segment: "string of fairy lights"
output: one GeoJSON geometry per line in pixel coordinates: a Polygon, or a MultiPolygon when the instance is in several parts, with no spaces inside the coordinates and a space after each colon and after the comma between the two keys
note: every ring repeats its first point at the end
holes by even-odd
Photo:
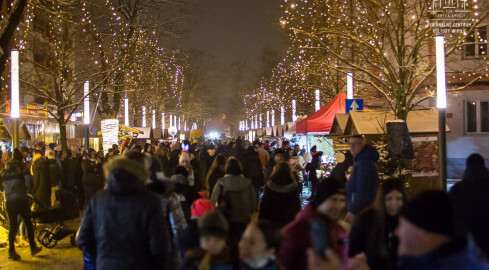
{"type": "MultiPolygon", "coordinates": [[[[123,83],[120,99],[129,98],[128,104],[132,112],[131,117],[142,116],[141,107],[145,106],[157,111],[159,115],[167,114],[178,115],[183,103],[182,96],[184,76],[183,69],[185,64],[181,52],[167,49],[160,46],[158,38],[158,26],[149,12],[140,11],[131,13],[118,6],[118,1],[107,0],[101,3],[90,1],[80,1],[79,7],[74,2],[68,7],[61,6],[55,1],[48,1],[46,5],[42,7],[29,2],[24,12],[23,20],[18,27],[13,42],[25,59],[34,62],[33,55],[33,38],[39,38],[39,34],[44,35],[45,43],[49,43],[50,51],[53,55],[48,64],[57,69],[60,76],[68,76],[61,71],[73,68],[72,64],[61,56],[63,43],[62,36],[68,31],[80,31],[72,42],[80,42],[86,49],[76,57],[84,56],[84,62],[76,73],[85,73],[85,78],[77,78],[82,84],[89,76],[103,84],[99,91],[94,92],[91,99],[96,101],[98,96],[104,91],[111,93],[123,83]],[[68,22],[72,24],[68,30],[64,27],[68,22]],[[107,78],[103,77],[107,74],[113,74],[107,78]]],[[[10,73],[6,72],[0,78],[5,89],[4,93],[8,93],[10,77],[10,73]]],[[[118,118],[124,110],[124,105],[122,101],[122,105],[118,118]]],[[[161,124],[162,119],[158,118],[157,122],[161,124]]],[[[165,119],[168,127],[169,119],[165,119]]]]}
{"type": "MultiPolygon", "coordinates": [[[[287,118],[291,120],[292,99],[297,100],[297,115],[309,114],[313,109],[316,89],[321,91],[321,100],[329,101],[335,94],[346,89],[347,73],[353,72],[355,93],[365,98],[384,99],[388,105],[402,117],[413,107],[412,96],[422,92],[433,95],[435,91],[433,83],[424,79],[432,77],[434,69],[434,36],[429,26],[433,1],[381,0],[374,1],[332,0],[283,0],[282,5],[283,13],[279,21],[280,26],[288,33],[289,47],[284,57],[272,71],[271,76],[262,78],[259,87],[251,90],[243,98],[246,115],[240,127],[250,126],[255,115],[265,115],[271,110],[284,106],[287,112],[287,118]]],[[[474,59],[474,63],[467,66],[461,65],[459,60],[464,52],[467,38],[471,38],[481,44],[487,44],[487,36],[473,30],[487,22],[488,10],[482,9],[477,0],[464,1],[464,8],[470,12],[471,28],[462,33],[450,33],[446,35],[447,65],[451,67],[451,74],[447,74],[447,82],[460,85],[468,80],[464,76],[468,77],[470,82],[487,77],[488,65],[486,54],[474,59]]]]}

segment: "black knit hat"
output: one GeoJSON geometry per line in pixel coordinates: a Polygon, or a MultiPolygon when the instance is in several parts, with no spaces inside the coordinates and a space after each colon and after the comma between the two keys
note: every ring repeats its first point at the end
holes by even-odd
{"type": "Polygon", "coordinates": [[[427,231],[434,233],[450,236],[454,236],[454,225],[452,203],[447,193],[442,191],[431,191],[427,191],[422,193],[406,203],[400,215],[418,227],[427,231]]]}
{"type": "Polygon", "coordinates": [[[181,166],[177,166],[175,169],[173,174],[180,174],[184,176],[186,178],[188,177],[189,173],[185,167],[181,166]]]}
{"type": "Polygon", "coordinates": [[[13,157],[12,159],[14,160],[21,161],[23,160],[23,156],[21,152],[18,148],[15,148],[13,152],[13,157]]]}
{"type": "Polygon", "coordinates": [[[313,199],[313,205],[316,207],[323,203],[325,201],[330,197],[335,194],[340,194],[345,195],[345,187],[338,181],[331,177],[324,180],[318,184],[316,193],[314,198],[313,199]]]}
{"type": "Polygon", "coordinates": [[[211,235],[226,240],[228,235],[229,227],[227,222],[221,211],[217,210],[210,210],[205,213],[198,221],[198,226],[200,237],[207,235],[211,235]]]}

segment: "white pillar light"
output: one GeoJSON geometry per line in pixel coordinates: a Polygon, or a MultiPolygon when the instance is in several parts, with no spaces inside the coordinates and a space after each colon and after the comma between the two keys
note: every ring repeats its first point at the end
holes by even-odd
{"type": "Polygon", "coordinates": [[[173,126],[173,122],[172,121],[173,119],[171,113],[169,116],[169,127],[173,126]]]}
{"type": "Polygon", "coordinates": [[[187,131],[187,122],[185,119],[184,124],[184,131],[187,131]]]}
{"type": "Polygon", "coordinates": [[[275,126],[275,110],[272,109],[271,114],[271,125],[274,126],[275,126]]]}
{"type": "Polygon", "coordinates": [[[269,128],[270,126],[270,113],[271,112],[267,111],[267,120],[266,118],[267,122],[267,126],[265,127],[269,128]]]}
{"type": "Polygon", "coordinates": [[[166,129],[165,117],[165,113],[163,111],[162,116],[162,128],[163,130],[166,129]]]}
{"type": "Polygon", "coordinates": [[[347,75],[347,99],[352,99],[354,98],[353,91],[353,74],[352,72],[348,72],[347,75]]]}
{"type": "Polygon", "coordinates": [[[177,117],[178,116],[174,115],[173,123],[173,127],[174,125],[177,129],[178,131],[177,124],[177,117]]]}
{"type": "Polygon", "coordinates": [[[146,107],[144,106],[142,106],[142,127],[146,127],[146,107]]]}
{"type": "Polygon", "coordinates": [[[445,59],[444,40],[444,36],[436,36],[435,41],[436,39],[436,61],[437,83],[437,108],[446,108],[447,106],[446,88],[445,75],[445,59]]]}
{"type": "Polygon", "coordinates": [[[10,114],[11,118],[15,119],[20,117],[19,93],[19,51],[17,50],[12,50],[11,53],[11,95],[10,114]]]}
{"type": "Polygon", "coordinates": [[[124,100],[124,124],[125,126],[129,126],[129,106],[128,99],[127,96],[124,100]]]}
{"type": "Polygon", "coordinates": [[[292,102],[292,121],[295,122],[296,122],[297,118],[296,111],[296,99],[293,99],[292,102]]]}
{"type": "Polygon", "coordinates": [[[178,130],[181,130],[181,117],[178,117],[178,130]]]}
{"type": "Polygon", "coordinates": [[[245,130],[248,130],[248,121],[246,118],[245,123],[245,130]]]}
{"type": "Polygon", "coordinates": [[[263,116],[260,112],[259,119],[259,127],[262,128],[263,128],[263,117],[261,116],[263,116]]]}
{"type": "Polygon", "coordinates": [[[258,115],[255,115],[255,129],[256,129],[260,128],[258,126],[258,115]]]}
{"type": "Polygon", "coordinates": [[[155,129],[156,127],[156,112],[154,108],[152,111],[152,128],[155,129]]]}
{"type": "Polygon", "coordinates": [[[285,111],[284,106],[281,106],[281,125],[284,125],[285,123],[285,111]]]}
{"type": "Polygon", "coordinates": [[[321,90],[317,89],[315,91],[315,111],[318,111],[320,108],[320,91],[321,90]]]}

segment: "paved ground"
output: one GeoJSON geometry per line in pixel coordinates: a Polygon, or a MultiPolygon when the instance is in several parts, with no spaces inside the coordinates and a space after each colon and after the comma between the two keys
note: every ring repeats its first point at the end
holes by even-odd
{"type": "MultiPolygon", "coordinates": [[[[54,248],[50,249],[43,247],[42,251],[34,257],[31,256],[29,247],[20,247],[16,248],[17,253],[23,258],[19,261],[12,261],[8,260],[8,248],[0,248],[0,270],[9,269],[36,270],[47,269],[54,270],[83,269],[82,252],[77,247],[73,247],[70,243],[70,237],[68,236],[57,243],[57,244],[54,248]]],[[[69,228],[77,230],[79,220],[75,220],[65,223],[69,228]]],[[[37,227],[35,233],[36,239],[38,231],[43,227],[41,225],[37,227]]]]}

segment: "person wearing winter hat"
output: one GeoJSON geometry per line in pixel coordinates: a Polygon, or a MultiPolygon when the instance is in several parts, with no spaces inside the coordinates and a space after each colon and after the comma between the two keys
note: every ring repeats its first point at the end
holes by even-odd
{"type": "Polygon", "coordinates": [[[487,263],[483,259],[476,257],[478,253],[472,240],[462,235],[456,235],[453,217],[453,208],[448,194],[442,191],[427,191],[420,194],[406,204],[401,212],[401,216],[398,227],[395,233],[399,240],[399,244],[398,253],[399,257],[398,264],[398,269],[402,270],[407,269],[454,269],[487,269],[487,263]]]}
{"type": "Polygon", "coordinates": [[[185,220],[189,221],[191,217],[191,207],[192,203],[200,197],[200,196],[194,187],[190,186],[188,178],[189,177],[189,173],[186,168],[182,166],[177,166],[171,179],[174,184],[174,192],[177,198],[180,203],[185,216],[185,220]]]}
{"type": "Polygon", "coordinates": [[[229,231],[229,226],[225,218],[219,210],[209,210],[197,222],[198,226],[200,247],[189,250],[185,254],[185,261],[180,269],[227,269],[232,270],[232,261],[229,250],[227,247],[226,242],[229,231]]]}
{"type": "Polygon", "coordinates": [[[188,172],[188,176],[187,177],[188,183],[190,186],[194,186],[195,184],[195,180],[193,167],[190,165],[191,161],[189,153],[185,152],[182,152],[179,158],[179,166],[183,166],[188,172]]]}
{"type": "Polygon", "coordinates": [[[295,220],[288,224],[282,229],[283,241],[282,247],[277,255],[277,261],[287,269],[308,269],[308,264],[306,250],[311,247],[311,223],[315,220],[322,220],[327,223],[329,231],[330,247],[341,260],[343,268],[347,270],[348,260],[348,235],[345,229],[336,222],[342,215],[345,209],[345,188],[335,179],[328,178],[318,184],[317,191],[311,203],[297,214],[295,220]]]}
{"type": "Polygon", "coordinates": [[[8,259],[13,260],[20,260],[21,257],[15,252],[15,239],[19,225],[18,221],[18,217],[21,217],[25,224],[27,229],[28,237],[31,250],[31,255],[33,256],[40,252],[42,248],[37,246],[34,237],[34,232],[31,220],[31,212],[29,207],[27,191],[32,187],[31,175],[22,162],[23,156],[19,149],[15,148],[13,154],[13,159],[7,163],[5,168],[0,175],[0,182],[3,186],[5,194],[6,203],[5,204],[10,223],[10,229],[8,237],[9,245],[9,252],[8,259]]]}
{"type": "Polygon", "coordinates": [[[191,210],[191,218],[188,223],[188,227],[178,233],[178,246],[180,250],[181,256],[183,257],[186,251],[194,248],[199,247],[199,232],[197,224],[198,220],[207,212],[214,209],[212,202],[206,199],[198,199],[193,202],[191,210]]]}

